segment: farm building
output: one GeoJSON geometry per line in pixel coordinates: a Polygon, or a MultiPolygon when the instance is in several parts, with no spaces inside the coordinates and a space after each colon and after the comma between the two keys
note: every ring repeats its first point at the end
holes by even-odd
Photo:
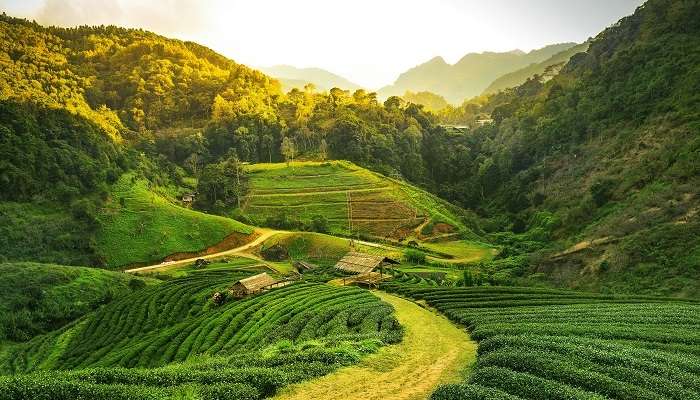
{"type": "Polygon", "coordinates": [[[360,275],[364,274],[368,274],[378,267],[382,267],[389,264],[399,264],[399,262],[387,257],[379,255],[373,255],[356,252],[349,252],[342,258],[338,262],[335,267],[337,269],[346,272],[360,275]]]}
{"type": "Polygon", "coordinates": [[[260,292],[278,283],[279,282],[266,273],[262,273],[246,278],[242,279],[237,282],[229,289],[229,293],[234,297],[242,297],[260,292]]]}
{"type": "Polygon", "coordinates": [[[297,270],[301,272],[304,271],[309,271],[317,268],[318,266],[314,264],[303,261],[294,261],[293,266],[297,268],[297,270]]]}
{"type": "Polygon", "coordinates": [[[196,196],[196,193],[187,193],[189,194],[185,194],[182,196],[182,200],[183,204],[187,205],[191,205],[194,201],[196,196]]]}

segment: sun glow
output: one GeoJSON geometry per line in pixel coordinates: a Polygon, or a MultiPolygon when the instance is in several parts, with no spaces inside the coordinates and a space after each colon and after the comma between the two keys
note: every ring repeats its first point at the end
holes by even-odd
{"type": "Polygon", "coordinates": [[[148,29],[164,35],[199,42],[239,62],[253,66],[268,66],[278,64],[324,68],[372,89],[392,83],[401,72],[439,55],[454,64],[467,52],[528,50],[559,42],[583,41],[632,11],[643,0],[622,0],[618,1],[592,0],[573,2],[553,0],[533,0],[528,2],[460,0],[384,0],[327,1],[317,0],[285,1],[277,0],[235,1],[217,0],[202,1],[186,0],[142,1],[134,0],[108,0],[97,2],[90,0],[2,0],[0,8],[10,14],[35,19],[40,23],[65,26],[111,24],[148,29]]]}

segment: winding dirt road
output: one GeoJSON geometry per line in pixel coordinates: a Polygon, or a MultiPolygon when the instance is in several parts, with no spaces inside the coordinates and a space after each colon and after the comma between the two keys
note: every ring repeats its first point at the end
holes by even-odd
{"type": "Polygon", "coordinates": [[[255,247],[276,234],[285,233],[285,231],[258,228],[255,230],[261,234],[258,237],[252,241],[241,246],[221,252],[174,261],[170,261],[142,267],[125,270],[123,272],[130,273],[140,272],[158,269],[167,269],[192,263],[198,259],[212,259],[230,255],[238,255],[245,256],[249,258],[256,258],[251,254],[246,252],[255,247]]]}
{"type": "Polygon", "coordinates": [[[419,400],[427,399],[437,386],[444,383],[460,382],[464,377],[464,373],[475,360],[477,345],[470,338],[464,329],[459,328],[444,317],[421,307],[410,301],[382,292],[372,292],[395,308],[397,318],[405,329],[404,339],[401,343],[381,348],[377,353],[367,356],[357,365],[344,368],[323,377],[284,388],[274,399],[281,400],[330,400],[334,399],[353,400],[419,400]]]}

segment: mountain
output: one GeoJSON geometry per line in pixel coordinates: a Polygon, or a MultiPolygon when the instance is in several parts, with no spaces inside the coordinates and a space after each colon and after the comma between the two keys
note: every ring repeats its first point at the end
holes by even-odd
{"type": "Polygon", "coordinates": [[[503,75],[494,81],[486,88],[482,94],[492,94],[503,90],[521,85],[528,79],[536,75],[542,75],[546,73],[550,78],[558,73],[560,68],[564,66],[573,55],[586,51],[588,47],[589,43],[583,43],[567,49],[556,54],[544,61],[539,63],[534,63],[522,69],[503,75]]]}
{"type": "Polygon", "coordinates": [[[479,95],[495,79],[503,75],[517,70],[533,63],[539,63],[560,52],[575,46],[575,43],[564,43],[547,46],[527,53],[518,50],[502,53],[487,52],[483,53],[469,53],[453,65],[448,64],[442,57],[436,57],[401,74],[393,85],[386,86],[378,91],[379,97],[400,96],[407,91],[428,91],[443,96],[449,103],[458,104],[467,99],[479,95]]]}
{"type": "Polygon", "coordinates": [[[287,65],[277,65],[275,66],[258,68],[263,72],[268,75],[279,79],[282,83],[284,91],[287,91],[293,88],[302,89],[306,84],[311,83],[315,85],[318,90],[325,91],[335,87],[347,90],[354,91],[362,87],[350,81],[345,78],[322,69],[316,68],[299,68],[287,65]]]}
{"type": "Polygon", "coordinates": [[[507,229],[513,233],[495,233],[494,239],[505,247],[500,259],[489,268],[555,284],[589,290],[657,293],[700,296],[700,157],[700,13],[697,1],[650,0],[635,12],[598,35],[585,53],[575,54],[557,76],[545,82],[532,78],[517,88],[492,96],[480,111],[491,115],[493,122],[462,136],[447,136],[443,148],[460,149],[460,155],[441,160],[448,168],[438,173],[437,164],[433,164],[435,192],[481,213],[491,225],[488,229],[495,232],[507,229]]]}

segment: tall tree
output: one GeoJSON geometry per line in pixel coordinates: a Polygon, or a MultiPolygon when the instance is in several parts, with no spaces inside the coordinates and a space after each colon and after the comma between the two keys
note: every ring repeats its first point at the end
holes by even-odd
{"type": "Polygon", "coordinates": [[[296,154],[296,148],[293,140],[289,137],[285,137],[282,142],[281,147],[281,152],[285,159],[288,167],[291,160],[292,162],[296,154]]]}

